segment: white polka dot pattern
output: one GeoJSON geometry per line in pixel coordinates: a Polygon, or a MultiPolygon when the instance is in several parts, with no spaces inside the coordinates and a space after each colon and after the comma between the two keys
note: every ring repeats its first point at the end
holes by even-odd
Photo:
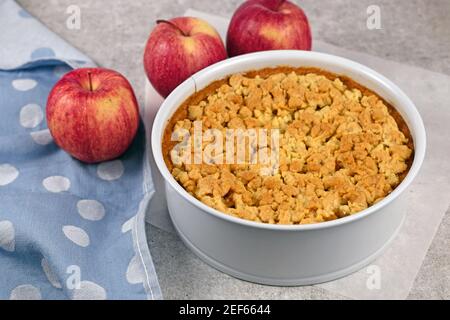
{"type": "Polygon", "coordinates": [[[0,221],[0,248],[9,252],[13,252],[15,249],[15,230],[13,225],[11,221],[6,220],[4,221],[0,221]]]}
{"type": "Polygon", "coordinates": [[[134,284],[143,283],[145,279],[144,278],[144,272],[141,261],[137,255],[135,255],[131,260],[129,264],[126,272],[126,276],[127,280],[130,284],[134,284]]]}
{"type": "Polygon", "coordinates": [[[105,162],[98,165],[97,172],[98,176],[102,179],[107,181],[111,181],[119,179],[123,174],[124,172],[124,167],[122,161],[118,160],[114,160],[116,161],[105,162]]]}
{"type": "Polygon", "coordinates": [[[131,231],[134,225],[135,221],[135,216],[134,216],[128,220],[122,225],[122,230],[121,228],[122,233],[125,233],[131,231]]]}
{"type": "Polygon", "coordinates": [[[41,293],[39,289],[32,285],[27,284],[25,285],[21,285],[13,289],[10,295],[10,300],[41,300],[42,298],[41,293]]]}
{"type": "Polygon", "coordinates": [[[19,171],[13,166],[9,164],[0,164],[0,186],[5,186],[15,181],[19,175],[19,171]]]}
{"type": "Polygon", "coordinates": [[[105,289],[99,285],[93,282],[89,281],[81,281],[80,286],[79,288],[73,290],[72,300],[105,300],[107,297],[105,289]]]}
{"type": "Polygon", "coordinates": [[[102,220],[105,214],[105,209],[103,205],[99,201],[93,200],[80,200],[77,204],[77,208],[79,213],[84,219],[94,221],[102,220]]]}
{"type": "Polygon", "coordinates": [[[62,286],[58,279],[57,275],[53,272],[47,259],[43,258],[41,261],[41,266],[48,280],[52,285],[53,287],[58,288],[62,288],[62,286]]]}
{"type": "Polygon", "coordinates": [[[44,130],[32,132],[30,133],[31,137],[34,141],[35,142],[40,145],[46,145],[50,144],[53,140],[49,130],[47,129],[44,130]]]}
{"type": "Polygon", "coordinates": [[[44,115],[41,107],[37,104],[29,104],[22,107],[22,108],[20,112],[20,123],[23,127],[28,128],[34,128],[38,126],[43,120],[44,119],[44,115]]]}
{"type": "Polygon", "coordinates": [[[37,82],[35,80],[31,79],[18,79],[12,81],[12,85],[16,90],[21,91],[27,91],[31,90],[37,86],[37,82]]]}
{"type": "Polygon", "coordinates": [[[81,228],[75,226],[71,226],[70,225],[66,226],[63,226],[62,230],[63,230],[64,235],[70,240],[77,245],[81,247],[85,247],[89,246],[90,242],[90,239],[88,234],[81,228]]]}
{"type": "Polygon", "coordinates": [[[63,192],[69,190],[71,184],[69,179],[65,177],[61,176],[52,176],[43,180],[43,185],[49,192],[56,193],[63,192]]]}
{"type": "MultiPolygon", "coordinates": [[[[135,235],[128,234],[136,225],[136,216],[128,219],[129,207],[135,208],[130,199],[124,200],[113,196],[123,192],[141,195],[143,182],[138,175],[124,176],[132,168],[134,159],[141,169],[141,154],[131,155],[127,163],[118,159],[95,165],[84,164],[57,150],[57,146],[45,122],[45,112],[46,94],[60,77],[72,70],[72,66],[83,65],[83,61],[70,60],[71,67],[63,62],[43,64],[34,69],[35,61],[52,58],[56,61],[64,51],[57,47],[49,46],[47,41],[42,41],[38,46],[34,45],[20,54],[30,61],[24,62],[33,67],[10,72],[5,78],[0,77],[6,91],[5,107],[11,110],[5,113],[10,119],[5,119],[5,132],[12,137],[0,167],[0,192],[7,196],[0,199],[0,274],[4,264],[11,270],[15,267],[3,262],[3,258],[27,256],[27,272],[10,272],[5,282],[0,279],[0,296],[14,300],[34,300],[71,298],[75,300],[100,300],[126,297],[127,292],[132,297],[148,297],[147,287],[141,286],[146,279],[145,266],[136,251],[135,235]],[[114,249],[107,261],[97,261],[89,259],[99,251],[109,247],[114,249]],[[97,237],[108,229],[112,235],[107,237],[97,237]],[[68,278],[80,285],[75,290],[68,278]],[[108,264],[108,260],[121,262],[113,265],[108,264]],[[79,268],[72,273],[68,271],[73,266],[79,268]],[[132,184],[138,188],[124,189],[132,184]],[[123,218],[124,214],[128,214],[127,221],[123,218]]],[[[25,10],[17,10],[16,15],[28,23],[34,20],[25,10]]]]}

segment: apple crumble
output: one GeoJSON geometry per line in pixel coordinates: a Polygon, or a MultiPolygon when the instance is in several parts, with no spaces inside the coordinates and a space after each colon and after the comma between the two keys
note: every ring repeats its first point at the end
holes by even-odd
{"type": "MultiPolygon", "coordinates": [[[[281,67],[234,75],[216,82],[189,98],[172,117],[166,128],[163,141],[163,151],[166,164],[174,177],[186,191],[207,205],[229,215],[253,221],[276,224],[307,224],[333,220],[360,212],[384,198],[401,182],[410,167],[413,157],[413,145],[409,131],[404,121],[394,108],[373,92],[344,76],[336,75],[316,68],[296,68],[281,67]],[[262,164],[248,162],[244,163],[217,163],[211,162],[191,163],[180,161],[178,152],[174,152],[174,146],[180,141],[173,141],[172,133],[181,127],[193,135],[195,121],[202,121],[202,130],[215,129],[224,132],[228,129],[279,129],[278,161],[269,174],[261,174],[262,164]]],[[[205,150],[215,140],[202,137],[201,149],[205,150]]]]}

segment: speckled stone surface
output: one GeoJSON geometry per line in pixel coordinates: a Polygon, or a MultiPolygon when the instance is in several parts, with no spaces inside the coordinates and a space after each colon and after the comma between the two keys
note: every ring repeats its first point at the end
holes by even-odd
{"type": "MultiPolygon", "coordinates": [[[[450,2],[446,0],[376,0],[309,0],[296,2],[303,7],[311,22],[314,38],[339,46],[443,73],[450,75],[450,2]],[[378,5],[381,10],[382,30],[368,30],[366,24],[368,5],[378,5]]],[[[70,0],[18,0],[22,5],[50,28],[91,57],[102,66],[112,68],[124,74],[131,81],[141,104],[144,96],[144,73],[141,61],[145,42],[157,18],[169,18],[182,15],[188,7],[229,17],[242,0],[217,1],[213,0],[178,0],[174,1],[154,0],[112,0],[108,1],[70,0]],[[66,27],[66,9],[71,5],[78,5],[81,10],[81,30],[71,30],[66,27]]],[[[211,298],[256,299],[344,299],[318,287],[297,287],[287,288],[262,286],[241,281],[223,274],[207,266],[192,254],[174,234],[170,234],[148,225],[147,230],[148,240],[164,296],[168,299],[206,299],[211,298]]],[[[427,254],[409,297],[413,299],[450,299],[450,216],[448,211],[427,254]]]]}

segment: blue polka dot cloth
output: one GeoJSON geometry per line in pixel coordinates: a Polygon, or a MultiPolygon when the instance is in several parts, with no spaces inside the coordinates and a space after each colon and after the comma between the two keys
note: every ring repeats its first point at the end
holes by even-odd
{"type": "Polygon", "coordinates": [[[0,0],[0,245],[0,299],[161,299],[161,293],[147,244],[144,226],[144,216],[154,190],[149,167],[145,136],[145,127],[141,124],[137,137],[128,151],[119,159],[94,165],[87,165],[76,160],[56,146],[47,128],[45,116],[45,109],[48,93],[61,76],[74,68],[94,65],[92,61],[49,30],[12,0],[0,0]]]}

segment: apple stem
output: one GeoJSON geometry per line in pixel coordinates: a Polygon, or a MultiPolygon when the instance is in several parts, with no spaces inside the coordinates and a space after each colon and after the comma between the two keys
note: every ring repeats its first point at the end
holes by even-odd
{"type": "Polygon", "coordinates": [[[92,80],[91,76],[91,72],[88,72],[89,84],[89,88],[91,92],[93,91],[92,80]]]}
{"type": "Polygon", "coordinates": [[[156,21],[157,24],[164,23],[165,23],[171,26],[177,30],[178,30],[180,34],[187,37],[188,36],[190,35],[187,34],[179,27],[174,23],[170,21],[165,20],[161,20],[161,19],[156,21]]]}

